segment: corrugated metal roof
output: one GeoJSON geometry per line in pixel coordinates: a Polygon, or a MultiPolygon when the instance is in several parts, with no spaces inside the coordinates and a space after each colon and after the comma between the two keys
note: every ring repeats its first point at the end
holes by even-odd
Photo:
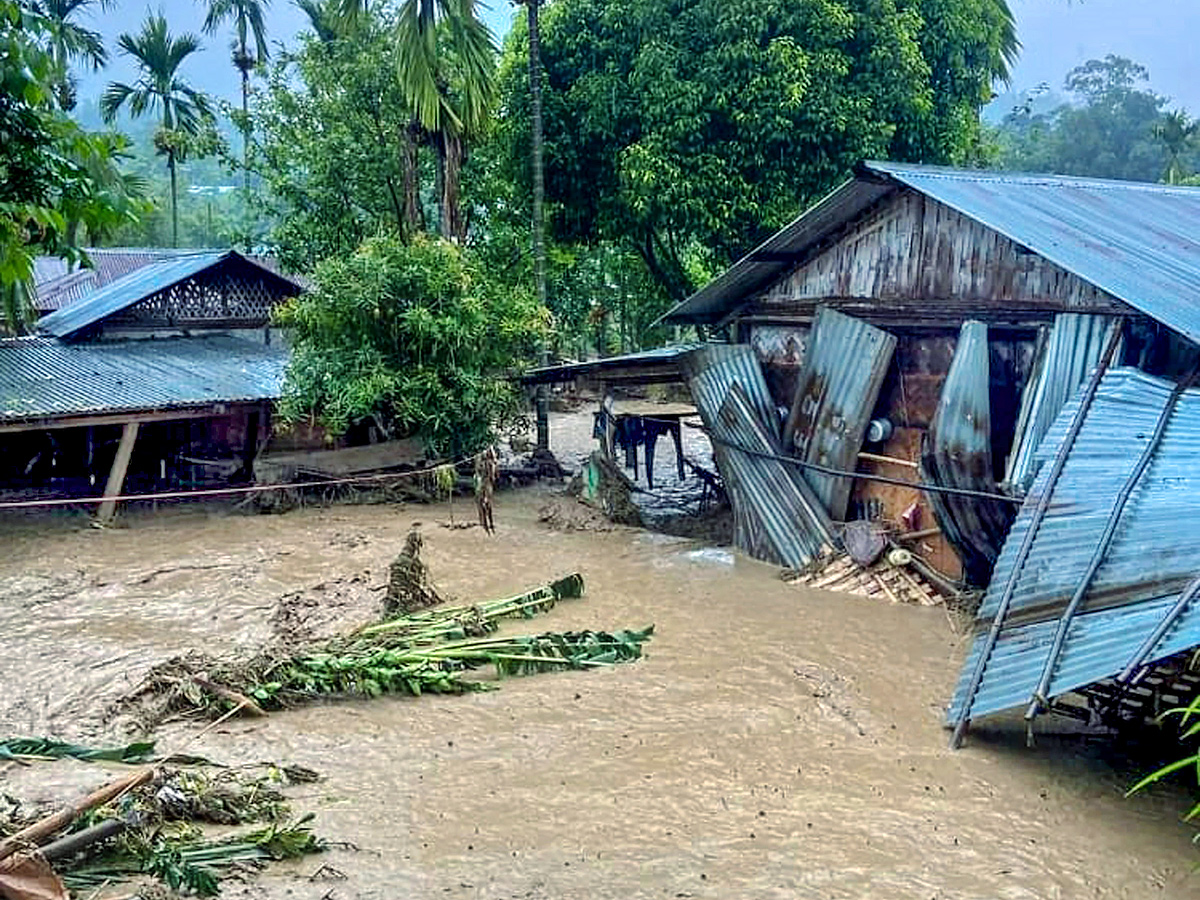
{"type": "MultiPolygon", "coordinates": [[[[970,719],[1028,702],[1045,663],[1063,608],[1085,575],[1127,477],[1134,471],[1175,386],[1133,368],[1118,368],[1105,375],[1050,496],[1050,504],[1017,579],[1006,621],[966,716],[970,719]]],[[[1064,649],[1051,680],[1049,696],[1074,689],[1120,672],[1199,568],[1200,522],[1195,515],[1195,498],[1200,491],[1200,472],[1194,463],[1200,451],[1200,390],[1190,389],[1179,398],[1148,470],[1139,480],[1121,516],[1115,536],[1069,628],[1064,649]]],[[[983,627],[992,622],[1051,471],[1044,465],[1005,543],[976,622],[983,627]]],[[[1189,607],[1146,659],[1152,661],[1200,643],[1200,610],[1189,607]]],[[[1037,454],[1043,463],[1055,457],[1080,403],[1078,396],[1067,404],[1047,434],[1037,454]]],[[[964,712],[966,691],[987,639],[978,636],[957,688],[949,718],[956,721],[964,712]]]]}
{"type": "Polygon", "coordinates": [[[68,270],[67,262],[61,258],[45,256],[35,259],[34,276],[36,295],[34,305],[39,313],[53,312],[78,300],[95,290],[139,268],[168,259],[195,254],[199,251],[178,250],[163,248],[92,248],[85,251],[92,265],[88,268],[78,268],[72,272],[68,270]]]}
{"type": "MultiPolygon", "coordinates": [[[[59,257],[47,256],[36,257],[34,265],[35,309],[40,314],[49,313],[69,305],[85,297],[92,292],[133,271],[158,262],[189,256],[225,252],[218,249],[180,249],[123,247],[119,248],[84,248],[92,267],[69,271],[67,262],[59,257]]],[[[276,274],[283,275],[274,257],[249,254],[246,258],[276,274]]],[[[285,276],[302,284],[295,276],[285,276]]]]}
{"type": "Polygon", "coordinates": [[[1024,494],[1037,472],[1036,453],[1044,436],[1068,400],[1076,394],[1100,359],[1111,329],[1116,326],[1114,317],[1080,314],[1059,314],[1048,335],[1041,335],[1035,365],[1023,391],[1020,413],[1014,431],[1013,447],[1006,462],[1005,482],[1012,491],[1024,494]]]}
{"type": "Polygon", "coordinates": [[[754,453],[779,454],[779,414],[772,402],[755,352],[746,345],[706,345],[682,358],[691,395],[712,438],[715,459],[724,478],[733,509],[735,523],[734,544],[752,556],[799,569],[831,552],[834,543],[831,527],[823,507],[797,467],[754,453]]]}
{"type": "MultiPolygon", "coordinates": [[[[794,402],[784,433],[785,445],[789,434],[794,435],[795,453],[800,459],[844,471],[854,471],[873,408],[888,370],[897,341],[894,336],[865,322],[826,307],[818,307],[810,344],[803,360],[794,402]]],[[[803,474],[831,517],[840,520],[845,516],[853,479],[806,470],[803,474]]]]}
{"type": "Polygon", "coordinates": [[[153,262],[136,269],[89,294],[83,299],[62,308],[42,318],[37,325],[40,330],[60,338],[67,338],[94,325],[102,320],[227,260],[239,260],[259,269],[299,290],[299,284],[266,268],[234,251],[214,251],[183,255],[153,262]]]}
{"type": "Polygon", "coordinates": [[[0,422],[131,411],[185,408],[225,402],[247,402],[278,399],[289,352],[284,347],[270,347],[241,338],[220,335],[207,337],[68,344],[42,337],[0,340],[0,422]]]}
{"type": "Polygon", "coordinates": [[[907,186],[992,229],[1200,344],[1200,188],[1054,176],[987,172],[881,162],[864,162],[860,173],[663,317],[666,322],[712,322],[721,319],[754,293],[794,267],[805,253],[899,185],[907,186]]]}
{"type": "Polygon", "coordinates": [[[1200,188],[1056,176],[998,173],[887,163],[871,162],[864,165],[869,172],[889,176],[1000,233],[1194,341],[1200,343],[1200,203],[1200,188]]]}
{"type": "Polygon", "coordinates": [[[702,346],[698,343],[685,344],[579,362],[534,368],[525,373],[521,378],[523,384],[551,383],[568,381],[581,375],[602,374],[623,368],[660,367],[668,371],[684,355],[702,346]]]}

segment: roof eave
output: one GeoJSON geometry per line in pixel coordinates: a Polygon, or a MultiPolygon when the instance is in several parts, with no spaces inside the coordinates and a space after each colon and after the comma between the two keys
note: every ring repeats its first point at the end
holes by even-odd
{"type": "Polygon", "coordinates": [[[719,321],[741,302],[797,265],[803,256],[832,232],[836,231],[887,195],[900,188],[900,184],[889,177],[859,171],[854,178],[844,182],[773,235],[704,287],[663,315],[655,324],[711,324],[719,321]]]}

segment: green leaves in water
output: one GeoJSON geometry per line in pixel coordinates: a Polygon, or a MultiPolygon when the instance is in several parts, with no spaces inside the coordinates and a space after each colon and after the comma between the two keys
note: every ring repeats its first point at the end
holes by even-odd
{"type": "Polygon", "coordinates": [[[94,748],[46,738],[10,738],[0,742],[0,760],[13,760],[23,757],[34,757],[46,759],[71,758],[86,761],[108,761],[132,764],[147,762],[153,759],[155,745],[153,741],[135,742],[122,746],[102,748],[94,748]]]}

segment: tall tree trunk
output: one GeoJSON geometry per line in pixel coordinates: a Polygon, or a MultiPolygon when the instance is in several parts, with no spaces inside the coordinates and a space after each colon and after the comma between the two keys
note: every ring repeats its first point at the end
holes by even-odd
{"type": "MultiPolygon", "coordinates": [[[[529,41],[529,58],[531,133],[532,214],[532,245],[534,259],[536,296],[539,303],[544,307],[547,300],[546,275],[546,259],[544,241],[544,188],[540,40],[538,17],[539,0],[526,0],[529,41]]],[[[537,449],[549,451],[548,394],[546,385],[538,385],[536,399],[536,419],[537,449]]],[[[543,340],[540,349],[540,364],[546,367],[549,363],[548,341],[543,340]]]]}
{"type": "MultiPolygon", "coordinates": [[[[249,198],[248,148],[250,132],[250,122],[248,114],[248,96],[249,74],[247,68],[241,67],[242,83],[242,101],[243,121],[242,126],[243,148],[243,184],[244,204],[248,206],[249,198]]],[[[245,58],[245,49],[243,45],[243,61],[245,58]]]]}
{"type": "Polygon", "coordinates": [[[461,244],[465,242],[465,222],[462,214],[460,188],[460,178],[463,159],[463,141],[461,136],[443,131],[438,138],[438,147],[442,174],[440,203],[441,207],[440,222],[440,229],[442,237],[449,241],[461,244]]]}
{"type": "Polygon", "coordinates": [[[172,246],[178,248],[178,219],[177,196],[177,180],[175,154],[173,149],[169,149],[167,153],[167,161],[170,177],[171,204],[172,224],[172,246]]]}
{"type": "Polygon", "coordinates": [[[419,196],[419,170],[417,123],[412,123],[403,132],[401,139],[403,190],[403,228],[406,238],[410,238],[424,230],[424,218],[419,196]]]}

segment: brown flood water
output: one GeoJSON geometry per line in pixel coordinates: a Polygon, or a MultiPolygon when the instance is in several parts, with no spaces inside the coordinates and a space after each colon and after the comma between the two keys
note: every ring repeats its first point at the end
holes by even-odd
{"type": "MultiPolygon", "coordinates": [[[[328,599],[316,612],[344,625],[370,614],[375,592],[412,521],[424,522],[427,560],[440,587],[463,600],[503,596],[577,569],[587,578],[587,596],[511,629],[657,627],[646,659],[631,665],[505,681],[499,691],[459,697],[393,698],[316,706],[223,725],[188,749],[231,763],[272,759],[319,768],[326,780],[293,791],[296,811],[314,810],[319,834],[348,846],[286,865],[226,891],[232,897],[356,898],[1175,898],[1200,894],[1182,793],[1170,789],[1127,801],[1121,796],[1136,770],[1079,737],[1047,735],[1027,750],[1018,720],[975,730],[966,749],[950,753],[940,719],[963,649],[943,610],[897,606],[784,585],[773,568],[644,532],[558,533],[537,524],[540,489],[497,497],[498,534],[441,528],[445,507],[344,506],[253,518],[200,509],[125,515],[124,527],[100,532],[59,516],[6,523],[0,574],[0,734],[49,734],[77,738],[121,737],[101,711],[156,661],[194,647],[214,652],[270,638],[277,599],[295,589],[328,599]],[[347,876],[309,878],[324,862],[347,876]]],[[[56,763],[0,773],[0,789],[44,800],[109,777],[102,767],[56,763]]],[[[177,723],[162,729],[160,747],[174,748],[201,726],[177,723]]]]}

